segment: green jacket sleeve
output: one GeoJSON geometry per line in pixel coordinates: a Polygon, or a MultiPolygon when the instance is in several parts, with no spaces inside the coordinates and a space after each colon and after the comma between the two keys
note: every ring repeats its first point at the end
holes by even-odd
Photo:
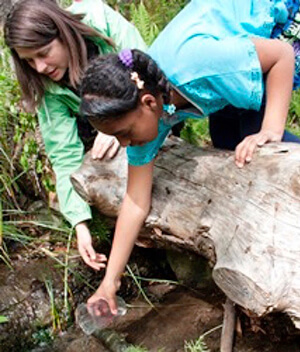
{"type": "Polygon", "coordinates": [[[38,116],[42,134],[45,145],[46,152],[50,160],[56,176],[56,188],[61,212],[73,227],[80,222],[91,219],[91,212],[89,207],[85,201],[80,197],[74,189],[70,181],[70,177],[71,173],[78,169],[82,162],[84,154],[84,147],[78,135],[76,119],[70,115],[70,111],[68,107],[64,102],[60,101],[58,97],[50,93],[46,93],[41,106],[38,112],[38,116]]]}
{"type": "MultiPolygon", "coordinates": [[[[114,42],[118,51],[124,48],[136,48],[143,51],[147,50],[146,45],[139,32],[134,25],[129,22],[119,13],[115,11],[101,0],[81,0],[73,3],[68,10],[74,13],[80,13],[84,14],[83,22],[93,28],[105,35],[113,39],[114,42]]],[[[112,48],[109,46],[104,44],[102,39],[93,38],[103,53],[111,52],[112,48]]]]}
{"type": "MultiPolygon", "coordinates": [[[[75,191],[70,181],[70,175],[79,168],[82,162],[84,154],[84,147],[78,135],[76,119],[72,116],[73,112],[78,112],[79,108],[80,99],[68,90],[55,84],[49,86],[43,100],[43,102],[38,112],[39,122],[47,154],[52,164],[56,177],[56,188],[61,211],[64,216],[73,226],[82,221],[91,219],[91,212],[89,207],[81,197],[75,191]]],[[[84,14],[83,22],[107,36],[111,37],[114,41],[118,50],[125,48],[138,48],[141,50],[146,50],[146,46],[137,29],[122,16],[100,0],[81,0],[73,3],[68,10],[74,13],[79,13],[84,14]]],[[[100,38],[93,37],[101,53],[113,52],[113,48],[107,44],[100,38]]]]}

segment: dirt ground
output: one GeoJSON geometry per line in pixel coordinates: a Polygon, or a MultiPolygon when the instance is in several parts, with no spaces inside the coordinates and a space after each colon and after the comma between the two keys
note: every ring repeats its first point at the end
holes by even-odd
{"type": "MultiPolygon", "coordinates": [[[[202,295],[183,288],[176,288],[165,295],[164,299],[153,308],[150,307],[140,298],[131,303],[127,314],[116,322],[113,328],[125,337],[126,341],[137,346],[143,346],[148,352],[184,352],[184,342],[194,340],[204,333],[222,324],[223,313],[222,306],[225,297],[217,293],[213,292],[209,294],[202,295]]],[[[298,336],[288,336],[282,331],[286,328],[284,317],[273,317],[256,326],[257,333],[250,330],[250,321],[243,321],[242,317],[243,335],[236,337],[234,352],[300,352],[300,340],[298,336]],[[279,327],[275,325],[280,321],[279,327]]],[[[102,352],[110,351],[93,336],[87,337],[77,327],[56,340],[50,349],[35,349],[34,352],[102,352]]],[[[211,352],[219,351],[221,332],[221,327],[204,338],[206,343],[211,352]]],[[[166,288],[161,285],[156,290],[157,294],[166,288]]]]}
{"type": "MultiPolygon", "coordinates": [[[[120,294],[125,299],[128,306],[128,311],[126,315],[117,319],[112,328],[118,336],[123,336],[128,345],[143,346],[147,352],[192,352],[184,347],[186,341],[194,341],[213,328],[215,331],[206,335],[205,340],[210,352],[219,352],[223,312],[224,296],[216,286],[208,286],[197,290],[178,285],[164,284],[153,281],[143,287],[154,306],[153,308],[140,296],[134,299],[129,298],[138,296],[138,289],[133,296],[134,289],[128,278],[122,286],[120,294]]],[[[262,319],[249,318],[244,312],[237,308],[238,320],[234,352],[300,352],[300,331],[296,330],[288,318],[279,314],[270,315],[262,319]]],[[[107,348],[107,341],[100,340],[94,336],[86,336],[77,326],[72,326],[68,331],[61,334],[51,345],[35,347],[30,352],[122,352],[126,350],[115,348],[107,348]]],[[[3,284],[9,281],[13,288],[16,282],[11,277],[15,275],[22,276],[27,285],[32,286],[31,281],[35,282],[38,275],[35,271],[38,262],[43,267],[51,268],[51,262],[46,265],[43,261],[30,261],[25,260],[27,277],[20,268],[9,275],[4,267],[1,273],[3,284]]],[[[160,272],[163,277],[167,276],[171,280],[172,276],[162,272],[161,266],[154,264],[151,254],[148,259],[144,253],[136,258],[141,276],[159,277],[160,272]]],[[[86,287],[76,285],[77,289],[81,294],[77,301],[84,302],[91,292],[85,292],[86,287]]],[[[12,348],[6,351],[0,344],[0,352],[10,352],[12,348]]],[[[17,348],[13,351],[26,352],[17,348]]],[[[39,298],[38,303],[45,305],[39,298]]],[[[43,291],[48,303],[48,296],[43,291]]],[[[21,289],[27,292],[22,285],[21,289]]]]}

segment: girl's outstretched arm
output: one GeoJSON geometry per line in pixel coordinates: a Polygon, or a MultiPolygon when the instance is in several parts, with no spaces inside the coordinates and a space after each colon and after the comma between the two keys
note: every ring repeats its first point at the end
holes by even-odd
{"type": "Polygon", "coordinates": [[[282,41],[275,39],[269,39],[255,38],[253,39],[260,62],[263,73],[267,74],[266,83],[266,106],[261,130],[256,134],[246,137],[236,148],[235,157],[236,163],[238,167],[243,167],[245,162],[250,162],[253,154],[257,147],[269,142],[274,142],[281,141],[283,134],[288,112],[291,96],[293,84],[294,64],[294,52],[291,45],[282,41]]]}
{"type": "Polygon", "coordinates": [[[112,312],[116,313],[117,309],[115,295],[120,285],[120,278],[124,270],[141,227],[150,210],[153,172],[153,167],[154,163],[153,161],[148,164],[141,166],[129,166],[127,190],[125,195],[117,222],[114,237],[111,253],[109,259],[105,276],[101,284],[95,293],[89,298],[88,303],[93,303],[103,297],[108,303],[112,312]]]}

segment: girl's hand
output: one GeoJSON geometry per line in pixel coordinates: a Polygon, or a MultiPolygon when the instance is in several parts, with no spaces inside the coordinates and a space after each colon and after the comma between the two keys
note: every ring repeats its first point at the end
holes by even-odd
{"type": "MultiPolygon", "coordinates": [[[[101,299],[104,299],[108,304],[110,308],[112,314],[117,314],[117,308],[116,297],[116,293],[120,286],[120,281],[116,282],[105,278],[104,279],[101,284],[97,290],[87,301],[88,305],[91,305],[101,299]]],[[[101,312],[95,312],[96,315],[101,315],[101,312]]]]}
{"type": "Polygon", "coordinates": [[[98,132],[97,136],[95,139],[91,153],[93,159],[101,159],[105,157],[103,156],[106,156],[110,159],[114,158],[118,151],[120,147],[120,143],[118,141],[115,137],[104,134],[102,132],[98,132]]]}
{"type": "Polygon", "coordinates": [[[92,245],[92,239],[88,228],[86,224],[84,223],[80,223],[75,226],[77,237],[77,244],[79,252],[85,263],[91,267],[96,270],[101,270],[101,269],[106,267],[106,263],[107,259],[105,255],[96,253],[92,245]]]}
{"type": "Polygon", "coordinates": [[[242,168],[246,162],[247,163],[251,162],[253,155],[257,148],[262,146],[268,142],[276,142],[281,141],[283,135],[274,132],[270,130],[261,130],[259,133],[248,136],[236,147],[235,154],[235,162],[238,167],[242,168]]]}

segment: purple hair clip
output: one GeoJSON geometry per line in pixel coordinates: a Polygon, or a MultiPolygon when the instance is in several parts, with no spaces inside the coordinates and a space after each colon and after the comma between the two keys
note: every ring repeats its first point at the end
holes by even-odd
{"type": "Polygon", "coordinates": [[[122,49],[118,55],[118,56],[120,60],[123,64],[125,66],[129,68],[133,68],[133,58],[132,51],[129,49],[122,49]]]}

